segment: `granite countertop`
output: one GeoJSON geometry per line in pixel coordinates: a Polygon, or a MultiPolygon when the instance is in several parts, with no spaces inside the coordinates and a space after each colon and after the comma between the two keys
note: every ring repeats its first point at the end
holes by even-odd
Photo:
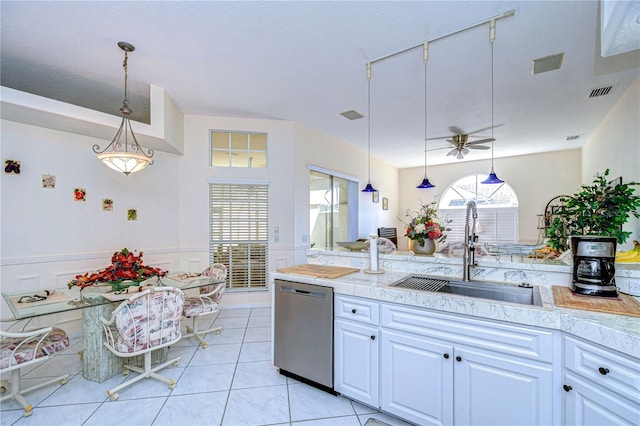
{"type": "MultiPolygon", "coordinates": [[[[479,318],[540,327],[563,331],[590,341],[635,357],[640,353],[640,318],[631,316],[602,313],[557,307],[553,303],[553,295],[550,286],[539,285],[543,300],[547,302],[547,307],[528,306],[449,294],[444,294],[389,287],[389,284],[397,282],[411,273],[389,270],[382,274],[369,274],[361,271],[335,279],[325,279],[308,276],[271,272],[271,282],[275,279],[293,280],[303,283],[321,285],[333,288],[335,293],[424,308],[431,310],[471,316],[479,318]]],[[[436,258],[430,262],[439,262],[436,258]]]]}

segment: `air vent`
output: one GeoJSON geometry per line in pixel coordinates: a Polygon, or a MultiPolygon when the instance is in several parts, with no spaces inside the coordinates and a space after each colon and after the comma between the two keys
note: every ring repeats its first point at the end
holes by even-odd
{"type": "Polygon", "coordinates": [[[534,75],[542,73],[559,69],[561,68],[564,53],[556,54],[532,60],[532,75],[534,75]]]}
{"type": "Polygon", "coordinates": [[[360,113],[354,110],[350,110],[341,113],[339,114],[350,120],[355,120],[363,118],[364,116],[360,113]]]}
{"type": "Polygon", "coordinates": [[[605,96],[609,94],[614,90],[615,86],[616,85],[607,85],[609,86],[605,86],[591,89],[588,98],[593,98],[598,97],[605,96]]]}
{"type": "Polygon", "coordinates": [[[566,141],[573,141],[578,139],[582,136],[580,135],[571,135],[566,137],[566,141]]]}

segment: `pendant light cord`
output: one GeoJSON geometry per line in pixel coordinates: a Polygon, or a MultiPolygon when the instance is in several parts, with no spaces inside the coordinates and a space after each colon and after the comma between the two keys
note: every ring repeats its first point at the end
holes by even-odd
{"type": "Polygon", "coordinates": [[[370,150],[371,144],[371,80],[369,75],[368,80],[368,96],[367,94],[368,102],[368,132],[367,136],[368,140],[368,180],[370,184],[371,159],[371,148],[370,150]]]}
{"type": "Polygon", "coordinates": [[[494,134],[494,43],[495,35],[492,36],[491,43],[491,138],[494,139],[491,143],[491,161],[492,159],[491,167],[491,171],[494,172],[494,141],[495,143],[494,134]]]}
{"type": "Polygon", "coordinates": [[[425,179],[427,176],[427,71],[428,49],[428,45],[426,42],[424,45],[424,118],[425,116],[424,123],[424,173],[425,179]]]}
{"type": "Polygon", "coordinates": [[[128,109],[129,109],[128,104],[128,65],[127,67],[128,61],[128,53],[126,49],[125,48],[125,53],[123,62],[124,76],[124,97],[123,106],[128,109]]]}

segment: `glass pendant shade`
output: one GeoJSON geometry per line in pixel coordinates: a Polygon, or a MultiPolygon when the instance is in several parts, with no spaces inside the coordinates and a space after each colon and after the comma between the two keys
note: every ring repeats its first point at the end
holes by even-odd
{"type": "Polygon", "coordinates": [[[505,182],[499,178],[494,171],[492,166],[491,173],[490,171],[489,177],[480,183],[484,184],[497,184],[505,182]]]}
{"type": "Polygon", "coordinates": [[[416,186],[416,188],[423,189],[433,188],[436,186],[432,184],[431,184],[426,176],[425,176],[420,185],[416,186]]]}
{"type": "Polygon", "coordinates": [[[97,158],[110,168],[116,171],[121,172],[127,175],[141,170],[151,163],[150,159],[146,156],[124,152],[106,152],[108,153],[97,154],[97,158]]]}
{"type": "Polygon", "coordinates": [[[368,182],[366,186],[361,192],[376,192],[377,190],[372,186],[370,182],[368,182]]]}
{"type": "Polygon", "coordinates": [[[134,46],[126,42],[119,42],[118,45],[125,53],[125,58],[123,64],[125,75],[125,94],[123,104],[120,110],[123,115],[121,124],[112,142],[101,152],[98,144],[93,145],[93,150],[96,154],[97,158],[110,168],[126,175],[137,172],[143,169],[147,166],[153,163],[153,150],[148,150],[148,156],[143,150],[138,143],[131,127],[131,123],[129,117],[132,112],[128,105],[127,69],[128,53],[135,50],[134,46]]]}

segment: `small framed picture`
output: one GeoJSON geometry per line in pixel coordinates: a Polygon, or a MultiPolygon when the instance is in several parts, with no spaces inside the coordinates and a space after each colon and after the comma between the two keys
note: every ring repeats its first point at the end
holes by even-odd
{"type": "Polygon", "coordinates": [[[46,189],[55,189],[56,178],[54,175],[44,174],[46,175],[42,175],[42,187],[46,189]]]}
{"type": "Polygon", "coordinates": [[[136,209],[128,209],[127,212],[127,220],[130,221],[137,221],[138,217],[138,214],[136,209]]]}
{"type": "Polygon", "coordinates": [[[102,200],[102,210],[105,211],[113,211],[113,205],[114,203],[112,199],[106,198],[102,200]]]}
{"type": "Polygon", "coordinates": [[[372,193],[372,202],[374,203],[378,203],[379,201],[379,192],[377,191],[373,192],[372,193]]]}
{"type": "Polygon", "coordinates": [[[388,210],[388,199],[387,197],[383,197],[382,200],[382,210],[388,210]]]}
{"type": "Polygon", "coordinates": [[[73,193],[74,201],[82,201],[82,202],[86,201],[86,189],[77,187],[79,188],[74,188],[73,193]]]}

